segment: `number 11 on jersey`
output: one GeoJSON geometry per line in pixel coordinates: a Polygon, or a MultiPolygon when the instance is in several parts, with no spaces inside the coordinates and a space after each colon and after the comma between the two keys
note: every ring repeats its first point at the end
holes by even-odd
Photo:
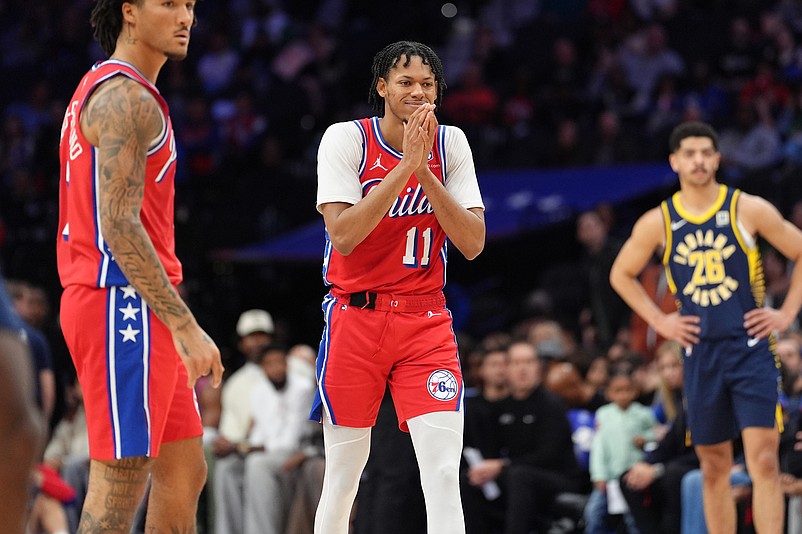
{"type": "Polygon", "coordinates": [[[419,247],[418,228],[414,227],[407,230],[406,237],[405,253],[402,259],[402,263],[407,267],[414,268],[420,267],[425,268],[429,266],[432,244],[432,228],[427,228],[421,233],[422,247],[420,247],[421,256],[419,261],[418,259],[419,247]]]}

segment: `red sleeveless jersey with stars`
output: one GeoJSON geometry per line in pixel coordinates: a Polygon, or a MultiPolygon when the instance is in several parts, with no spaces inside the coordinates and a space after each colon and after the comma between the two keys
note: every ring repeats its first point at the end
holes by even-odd
{"type": "Polygon", "coordinates": [[[160,136],[154,140],[148,152],[145,174],[144,194],[140,217],[171,282],[176,285],[182,281],[182,267],[175,253],[174,230],[174,182],[176,155],[175,141],[167,105],[156,87],[132,66],[118,60],[109,60],[97,64],[84,76],[70,101],[63,122],[60,141],[59,230],[57,249],[58,269],[61,282],[64,287],[74,284],[95,287],[127,286],[128,282],[113,257],[100,228],[99,179],[97,160],[97,148],[87,141],[80,129],[80,114],[89,97],[100,84],[115,76],[126,76],[140,83],[154,96],[162,111],[165,126],[160,136]]]}
{"type": "MultiPolygon", "coordinates": [[[[375,229],[346,257],[335,250],[327,235],[323,272],[325,283],[347,293],[366,291],[399,295],[427,294],[441,291],[445,284],[445,271],[447,259],[446,234],[437,221],[432,208],[417,178],[412,174],[398,197],[375,229]]],[[[377,117],[355,121],[361,130],[363,145],[363,155],[359,170],[363,198],[400,162],[402,155],[383,140],[377,117]]],[[[429,157],[429,169],[443,183],[443,162],[445,127],[439,126],[433,149],[429,157]]]]}

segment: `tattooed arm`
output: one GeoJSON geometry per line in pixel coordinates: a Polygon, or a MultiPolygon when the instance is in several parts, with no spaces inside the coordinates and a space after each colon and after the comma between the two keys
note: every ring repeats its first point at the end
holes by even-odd
{"type": "Polygon", "coordinates": [[[165,122],[161,109],[152,94],[139,83],[124,76],[117,76],[105,82],[89,99],[81,115],[81,129],[87,140],[98,148],[99,194],[101,231],[116,261],[128,280],[172,333],[175,346],[188,371],[190,387],[202,375],[213,373],[215,385],[219,384],[223,371],[218,348],[210,338],[200,327],[189,309],[173,287],[140,218],[144,192],[147,151],[152,141],[162,132],[165,122]]]}

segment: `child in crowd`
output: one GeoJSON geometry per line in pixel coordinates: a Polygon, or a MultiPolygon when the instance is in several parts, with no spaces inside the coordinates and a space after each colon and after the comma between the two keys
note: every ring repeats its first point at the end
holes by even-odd
{"type": "MultiPolygon", "coordinates": [[[[657,422],[651,409],[635,401],[639,393],[632,375],[626,367],[619,367],[612,371],[606,391],[606,397],[610,402],[596,410],[596,433],[593,440],[590,457],[590,473],[594,488],[585,509],[586,534],[602,534],[606,532],[605,525],[609,512],[609,499],[624,503],[617,485],[619,477],[635,463],[643,458],[643,447],[645,443],[654,440],[654,432],[657,422]]],[[[628,512],[623,512],[628,534],[639,534],[634,521],[628,512]]]]}

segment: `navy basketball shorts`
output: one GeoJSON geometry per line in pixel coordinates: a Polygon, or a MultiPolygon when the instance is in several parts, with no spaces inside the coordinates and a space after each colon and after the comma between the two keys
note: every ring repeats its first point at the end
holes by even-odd
{"type": "Polygon", "coordinates": [[[779,365],[767,339],[738,337],[702,341],[693,347],[690,353],[686,350],[684,360],[684,376],[687,405],[687,419],[692,442],[697,445],[712,445],[733,439],[746,427],[771,428],[782,422],[778,418],[779,395],[781,383],[779,365]]]}

